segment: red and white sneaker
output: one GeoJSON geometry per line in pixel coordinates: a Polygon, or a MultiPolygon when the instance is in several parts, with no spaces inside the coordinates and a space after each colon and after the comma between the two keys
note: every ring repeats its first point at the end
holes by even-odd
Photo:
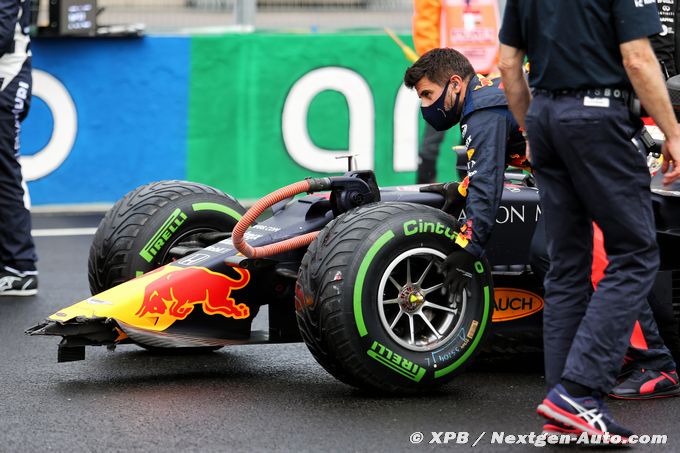
{"type": "Polygon", "coordinates": [[[628,377],[611,390],[609,396],[614,398],[623,399],[647,399],[671,397],[680,395],[680,382],[676,370],[670,371],[661,371],[637,368],[628,377]]]}

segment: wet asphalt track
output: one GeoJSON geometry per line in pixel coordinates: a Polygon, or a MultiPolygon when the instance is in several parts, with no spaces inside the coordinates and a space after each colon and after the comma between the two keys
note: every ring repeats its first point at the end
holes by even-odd
{"type": "MultiPolygon", "coordinates": [[[[541,422],[533,410],[544,395],[540,358],[530,356],[478,361],[476,366],[439,391],[429,396],[380,398],[353,389],[333,379],[313,359],[303,344],[238,346],[199,356],[160,356],[128,344],[111,353],[103,348],[88,348],[86,361],[56,364],[58,337],[27,337],[22,332],[55,311],[88,296],[86,265],[91,236],[36,237],[40,261],[40,295],[32,298],[0,298],[0,452],[54,451],[59,452],[103,452],[126,451],[162,452],[301,451],[495,451],[536,451],[530,445],[503,446],[490,443],[493,430],[518,435],[540,430],[541,422]],[[431,431],[468,431],[471,437],[467,445],[428,445],[431,431]],[[408,438],[415,430],[426,434],[421,445],[412,445],[408,438]],[[485,435],[473,449],[471,445],[483,431],[485,435]]],[[[620,422],[646,434],[668,434],[666,446],[636,446],[632,451],[680,451],[680,398],[643,402],[610,402],[610,407],[620,422]]],[[[98,216],[54,216],[36,215],[33,228],[76,227],[96,226],[98,216]]],[[[549,451],[578,450],[574,447],[545,448],[549,451]]]]}

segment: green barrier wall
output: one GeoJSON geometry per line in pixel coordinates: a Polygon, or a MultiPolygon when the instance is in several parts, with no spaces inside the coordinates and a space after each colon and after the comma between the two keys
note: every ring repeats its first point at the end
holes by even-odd
{"type": "MultiPolygon", "coordinates": [[[[409,63],[390,38],[382,34],[320,34],[304,35],[253,34],[192,37],[187,146],[188,150],[187,177],[222,189],[240,198],[257,198],[279,187],[306,177],[339,174],[345,164],[333,154],[348,149],[360,152],[359,167],[373,166],[381,186],[411,184],[415,182],[415,146],[422,129],[422,119],[418,119],[418,106],[413,93],[399,93],[403,74],[409,63]]],[[[459,143],[459,134],[456,127],[444,142],[439,163],[439,180],[458,179],[451,147],[459,143]]],[[[410,37],[402,38],[410,45],[410,37]]]]}

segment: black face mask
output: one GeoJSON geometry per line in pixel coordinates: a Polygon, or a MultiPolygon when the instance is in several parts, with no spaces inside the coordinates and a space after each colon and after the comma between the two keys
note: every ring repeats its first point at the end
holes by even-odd
{"type": "Polygon", "coordinates": [[[437,100],[429,106],[425,107],[421,107],[421,112],[424,119],[437,131],[443,131],[449,129],[460,121],[460,114],[458,111],[460,93],[457,93],[455,102],[451,110],[445,110],[445,99],[450,81],[448,81],[445,86],[443,92],[437,100]]]}

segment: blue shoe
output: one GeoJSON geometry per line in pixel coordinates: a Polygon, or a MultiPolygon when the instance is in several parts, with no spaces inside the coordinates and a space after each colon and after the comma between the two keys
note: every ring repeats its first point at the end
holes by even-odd
{"type": "Polygon", "coordinates": [[[592,435],[603,435],[607,433],[620,436],[622,443],[626,442],[633,432],[616,423],[608,412],[602,400],[593,396],[581,397],[572,397],[562,385],[558,383],[549,393],[537,409],[538,414],[550,420],[592,435]]]}

